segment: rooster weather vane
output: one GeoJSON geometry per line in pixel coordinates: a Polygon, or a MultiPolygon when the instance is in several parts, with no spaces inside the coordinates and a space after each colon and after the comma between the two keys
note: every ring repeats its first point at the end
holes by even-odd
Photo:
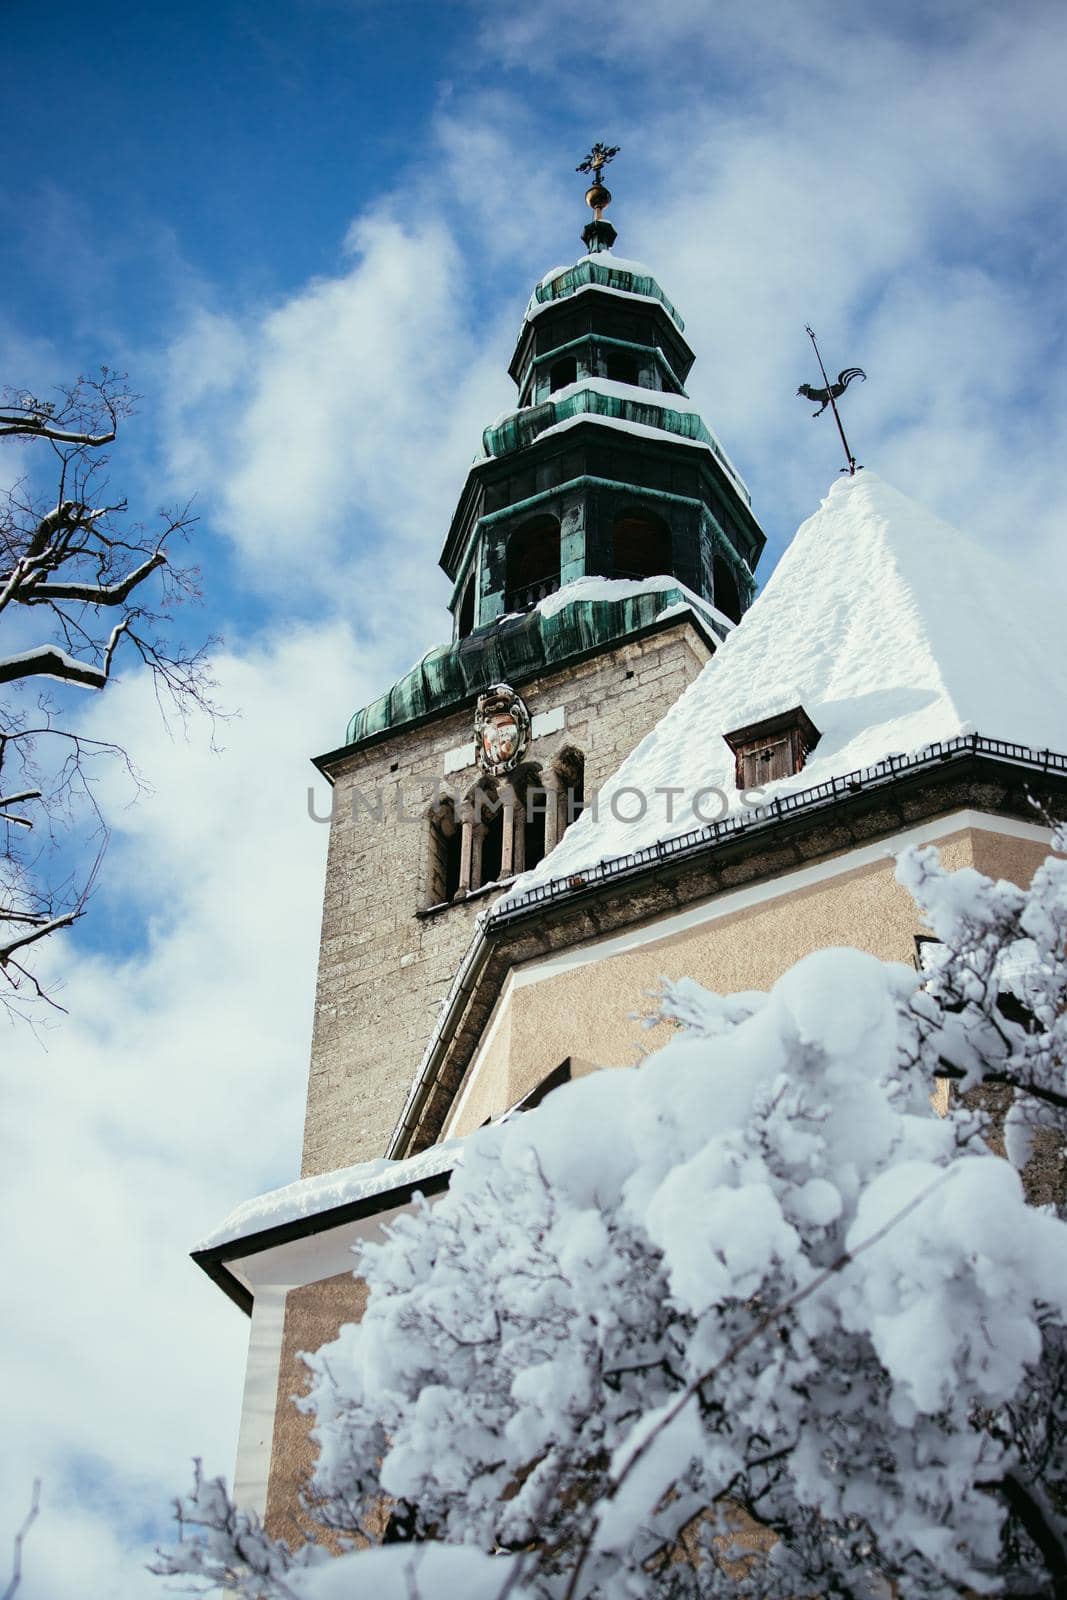
{"type": "Polygon", "coordinates": [[[846,470],[853,476],[857,469],[856,459],[852,454],[847,441],[836,402],[855,378],[866,381],[866,373],[860,367],[849,367],[841,370],[835,383],[830,383],[812,328],[806,325],[806,330],[815,351],[823,381],[823,387],[816,387],[806,383],[799,386],[797,394],[811,401],[820,402],[819,409],[812,415],[817,418],[829,406],[832,410],[848,464],[846,470]]]}

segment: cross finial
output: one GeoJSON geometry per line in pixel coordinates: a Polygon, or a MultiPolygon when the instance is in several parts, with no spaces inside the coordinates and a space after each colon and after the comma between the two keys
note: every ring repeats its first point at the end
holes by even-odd
{"type": "Polygon", "coordinates": [[[599,182],[603,166],[609,163],[619,152],[621,147],[615,146],[607,146],[597,141],[583,161],[575,170],[581,173],[594,173],[597,182],[599,182]]]}

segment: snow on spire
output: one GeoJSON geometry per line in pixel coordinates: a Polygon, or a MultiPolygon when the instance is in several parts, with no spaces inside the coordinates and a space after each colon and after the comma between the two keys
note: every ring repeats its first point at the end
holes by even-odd
{"type": "Polygon", "coordinates": [[[595,818],[589,810],[535,870],[519,879],[504,899],[514,899],[536,883],[574,873],[717,820],[711,790],[721,790],[736,815],[740,806],[727,732],[801,705],[823,736],[801,772],[767,786],[759,803],[971,731],[1052,750],[1067,751],[1067,651],[1057,646],[1063,630],[1054,613],[1055,596],[1016,564],[959,532],[869,471],[834,483],[818,511],[802,525],[761,595],[698,678],[602,788],[595,818]]]}

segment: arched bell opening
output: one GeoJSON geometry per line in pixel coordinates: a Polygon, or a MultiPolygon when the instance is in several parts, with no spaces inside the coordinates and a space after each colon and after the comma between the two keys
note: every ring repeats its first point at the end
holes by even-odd
{"type": "Polygon", "coordinates": [[[716,608],[736,623],[740,622],[743,611],[740,594],[736,579],[730,565],[719,555],[715,555],[713,563],[713,603],[716,608]]]}
{"type": "Polygon", "coordinates": [[[561,564],[561,545],[560,524],[557,518],[543,514],[524,523],[511,534],[507,544],[505,607],[510,612],[530,610],[540,601],[559,588],[561,564]]]}
{"type": "Polygon", "coordinates": [[[672,541],[670,528],[664,520],[647,509],[638,507],[624,511],[615,518],[612,533],[613,571],[615,577],[638,579],[670,573],[672,569],[672,541]]]}
{"type": "Polygon", "coordinates": [[[605,375],[609,380],[632,385],[639,385],[639,371],[636,359],[631,355],[620,352],[612,352],[606,356],[605,365],[605,375]]]}
{"type": "Polygon", "coordinates": [[[554,393],[563,388],[577,381],[577,361],[574,355],[561,358],[551,365],[549,376],[549,383],[550,393],[554,393]]]}
{"type": "Polygon", "coordinates": [[[468,577],[462,594],[457,625],[457,638],[465,638],[474,630],[475,611],[475,600],[474,577],[473,571],[468,577]]]}

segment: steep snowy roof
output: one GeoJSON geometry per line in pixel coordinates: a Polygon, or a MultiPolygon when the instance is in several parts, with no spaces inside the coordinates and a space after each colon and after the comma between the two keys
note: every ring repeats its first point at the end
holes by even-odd
{"type": "Polygon", "coordinates": [[[734,758],[722,735],[801,704],[823,736],[800,773],[765,787],[764,801],[900,754],[911,754],[936,741],[972,732],[1067,751],[1067,660],[1058,599],[1017,561],[978,545],[869,471],[836,482],[814,516],[802,525],[759,598],[698,678],[602,788],[595,816],[588,811],[537,868],[517,879],[498,905],[512,902],[531,887],[689,831],[717,818],[721,802],[700,792],[717,787],[737,812],[734,758]]]}

